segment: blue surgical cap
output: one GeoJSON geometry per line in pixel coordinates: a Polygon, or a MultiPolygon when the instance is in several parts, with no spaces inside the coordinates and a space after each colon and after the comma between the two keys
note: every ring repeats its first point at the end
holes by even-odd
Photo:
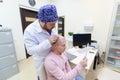
{"type": "Polygon", "coordinates": [[[57,11],[55,5],[48,4],[43,6],[39,9],[37,16],[37,18],[42,22],[46,22],[44,23],[49,22],[53,22],[58,20],[58,16],[57,11]]]}

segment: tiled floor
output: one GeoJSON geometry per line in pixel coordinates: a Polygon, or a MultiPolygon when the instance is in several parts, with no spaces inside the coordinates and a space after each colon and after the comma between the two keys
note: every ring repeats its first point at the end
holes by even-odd
{"type": "Polygon", "coordinates": [[[37,80],[37,77],[35,69],[35,64],[32,58],[31,57],[27,59],[25,59],[19,62],[19,68],[20,72],[14,76],[8,79],[9,80],[37,80]]]}
{"type": "Polygon", "coordinates": [[[98,65],[97,66],[95,70],[90,70],[87,76],[86,80],[97,80],[97,76],[98,76],[100,71],[102,70],[104,66],[103,67],[103,63],[101,63],[98,65]]]}
{"type": "MultiPolygon", "coordinates": [[[[32,58],[30,56],[30,58],[23,60],[19,62],[19,66],[20,72],[14,76],[8,79],[9,80],[37,80],[37,77],[35,69],[35,64],[32,58]]],[[[103,64],[102,64],[98,65],[98,66],[96,70],[92,70],[88,73],[87,78],[86,80],[98,80],[96,79],[98,76],[99,80],[120,80],[120,74],[116,72],[106,68],[103,68],[103,64]]]]}
{"type": "Polygon", "coordinates": [[[101,70],[98,75],[99,80],[120,80],[120,73],[119,73],[108,68],[105,68],[101,69],[101,70]]]}
{"type": "Polygon", "coordinates": [[[97,69],[96,70],[92,70],[88,73],[87,78],[86,80],[120,80],[120,73],[112,70],[109,68],[103,65],[105,64],[101,63],[97,66],[97,69]]]}

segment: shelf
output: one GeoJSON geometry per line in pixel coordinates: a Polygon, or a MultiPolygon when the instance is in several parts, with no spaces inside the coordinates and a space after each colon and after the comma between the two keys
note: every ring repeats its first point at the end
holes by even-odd
{"type": "Polygon", "coordinates": [[[111,45],[110,48],[116,49],[120,49],[120,46],[111,45]]]}
{"type": "Polygon", "coordinates": [[[106,52],[108,52],[106,56],[107,56],[106,63],[106,65],[119,71],[120,71],[120,3],[118,4],[117,4],[116,8],[118,8],[114,10],[116,10],[114,13],[114,18],[112,22],[112,24],[113,24],[111,33],[112,33],[109,39],[110,39],[109,42],[110,40],[110,44],[108,46],[108,51],[106,52]]]}
{"type": "Polygon", "coordinates": [[[120,69],[120,65],[113,64],[109,62],[105,63],[109,66],[110,66],[114,68],[120,69]]]}
{"type": "Polygon", "coordinates": [[[119,14],[118,12],[116,16],[120,16],[120,12],[119,14]]]}
{"type": "Polygon", "coordinates": [[[58,30],[62,30],[62,27],[58,27],[58,30]]]}
{"type": "Polygon", "coordinates": [[[63,22],[62,21],[58,21],[58,24],[62,24],[63,22]]]}
{"type": "Polygon", "coordinates": [[[116,36],[112,36],[111,39],[114,40],[120,40],[120,37],[116,36]]]}
{"type": "Polygon", "coordinates": [[[114,56],[108,55],[108,57],[120,60],[120,56],[114,56]]]}

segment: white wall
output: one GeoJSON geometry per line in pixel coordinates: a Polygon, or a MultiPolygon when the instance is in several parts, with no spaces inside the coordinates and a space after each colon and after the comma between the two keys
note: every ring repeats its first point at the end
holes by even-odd
{"type": "Polygon", "coordinates": [[[34,10],[37,10],[43,5],[50,3],[50,0],[34,0],[36,1],[36,5],[34,6],[30,6],[29,2],[28,1],[30,0],[19,0],[19,5],[25,6],[26,8],[34,10]]]}
{"type": "Polygon", "coordinates": [[[22,30],[20,20],[19,10],[18,1],[16,0],[3,0],[3,3],[0,3],[0,24],[2,24],[4,26],[12,29],[13,36],[14,40],[15,46],[17,57],[18,60],[25,58],[25,52],[23,42],[22,30]]]}
{"type": "Polygon", "coordinates": [[[105,51],[106,47],[107,40],[108,36],[109,28],[110,28],[110,24],[112,13],[113,8],[114,4],[114,0],[52,0],[53,4],[55,4],[56,5],[58,10],[59,16],[63,16],[64,14],[65,18],[65,33],[67,37],[68,35],[66,34],[70,31],[73,31],[75,33],[86,33],[86,31],[84,29],[84,25],[87,24],[93,24],[94,26],[94,28],[92,32],[89,33],[92,33],[92,39],[97,40],[99,45],[100,51],[100,53],[104,51],[105,51]]]}
{"type": "Polygon", "coordinates": [[[81,33],[85,32],[83,26],[88,23],[93,23],[94,25],[94,30],[90,33],[92,33],[92,39],[94,39],[98,41],[100,48],[100,52],[105,51],[106,44],[108,36],[109,28],[110,28],[110,24],[112,13],[112,9],[114,4],[114,0],[36,0],[37,3],[36,6],[32,7],[28,4],[28,0],[3,0],[3,3],[0,3],[0,24],[3,24],[1,25],[6,26],[12,29],[13,33],[13,35],[16,51],[17,55],[17,59],[20,60],[25,58],[25,53],[23,41],[23,37],[22,28],[19,10],[19,4],[22,5],[26,6],[31,9],[35,9],[38,10],[40,6],[46,4],[50,2],[56,5],[58,10],[59,16],[65,16],[65,33],[67,37],[67,31],[73,31],[76,33],[81,33]]]}
{"type": "Polygon", "coordinates": [[[19,9],[19,4],[25,5],[26,6],[32,9],[37,9],[35,10],[39,9],[40,6],[49,2],[49,0],[36,0],[38,1],[35,7],[30,7],[29,3],[28,5],[28,0],[3,0],[3,3],[0,3],[0,24],[2,24],[4,26],[12,29],[13,36],[14,40],[15,46],[17,57],[18,61],[19,60],[26,58],[25,50],[24,48],[23,35],[21,21],[19,9]]]}

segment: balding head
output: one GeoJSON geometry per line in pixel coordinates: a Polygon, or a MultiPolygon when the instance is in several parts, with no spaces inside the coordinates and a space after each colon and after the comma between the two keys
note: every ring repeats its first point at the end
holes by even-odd
{"type": "Polygon", "coordinates": [[[57,40],[52,46],[52,52],[56,54],[60,54],[65,51],[66,47],[66,42],[64,37],[59,35],[58,39],[57,40]]]}
{"type": "Polygon", "coordinates": [[[63,42],[65,42],[65,38],[64,37],[59,35],[58,39],[57,40],[53,45],[55,44],[56,45],[57,44],[58,45],[62,43],[63,42]]]}

